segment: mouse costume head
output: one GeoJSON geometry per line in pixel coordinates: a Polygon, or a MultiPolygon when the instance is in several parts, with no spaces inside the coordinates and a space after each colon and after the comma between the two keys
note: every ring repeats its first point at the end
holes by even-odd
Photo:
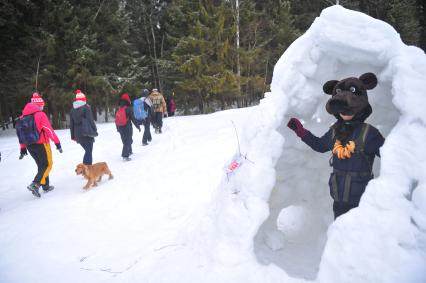
{"type": "Polygon", "coordinates": [[[367,90],[373,89],[377,84],[377,77],[372,73],[365,73],[358,78],[350,77],[339,81],[333,80],[326,82],[323,87],[324,92],[332,96],[327,102],[326,107],[327,112],[335,116],[340,119],[339,114],[352,115],[363,114],[363,121],[371,114],[372,110],[368,101],[367,90]]]}

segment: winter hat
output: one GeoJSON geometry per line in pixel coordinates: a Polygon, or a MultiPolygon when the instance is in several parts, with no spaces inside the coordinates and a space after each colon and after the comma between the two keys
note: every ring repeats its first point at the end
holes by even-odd
{"type": "Polygon", "coordinates": [[[75,100],[76,101],[86,101],[86,97],[84,93],[82,92],[80,92],[82,91],[78,89],[74,92],[76,93],[75,100]]]}
{"type": "Polygon", "coordinates": [[[153,88],[155,89],[152,89],[152,93],[158,93],[158,89],[157,88],[153,88]]]}
{"type": "Polygon", "coordinates": [[[145,97],[149,95],[149,90],[148,89],[144,89],[142,95],[143,96],[145,97]]]}
{"type": "Polygon", "coordinates": [[[45,105],[45,103],[41,96],[40,97],[39,93],[35,92],[32,94],[31,103],[32,103],[40,107],[44,107],[45,105]]]}
{"type": "Polygon", "coordinates": [[[128,94],[129,93],[124,93],[122,94],[120,99],[126,101],[130,104],[131,102],[130,98],[128,94]]]}

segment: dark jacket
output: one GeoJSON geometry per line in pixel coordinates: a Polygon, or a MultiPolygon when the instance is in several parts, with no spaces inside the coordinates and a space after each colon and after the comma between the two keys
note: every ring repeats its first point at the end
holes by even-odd
{"type": "MultiPolygon", "coordinates": [[[[376,155],[379,156],[379,150],[384,142],[384,138],[377,129],[370,125],[366,133],[363,152],[358,151],[356,147],[354,152],[350,158],[346,159],[340,159],[335,155],[332,156],[331,163],[333,170],[329,179],[330,193],[334,200],[340,202],[344,202],[355,205],[358,205],[361,197],[369,181],[373,178],[372,173],[372,166],[376,155]],[[350,188],[345,191],[346,187],[350,188]]],[[[333,135],[335,127],[340,122],[336,122],[320,139],[309,132],[301,139],[314,150],[323,153],[332,150],[336,139],[335,135],[333,135]]],[[[360,134],[364,123],[360,122],[355,125],[353,131],[347,141],[351,140],[356,141],[360,134]]],[[[358,142],[358,147],[361,147],[358,142]]]]}
{"type": "Polygon", "coordinates": [[[89,105],[85,104],[77,108],[73,108],[70,113],[70,123],[71,139],[80,142],[86,139],[94,139],[98,134],[96,125],[94,121],[93,115],[89,105]]]}
{"type": "Polygon", "coordinates": [[[126,107],[126,113],[127,121],[126,125],[122,126],[117,126],[116,124],[117,130],[117,131],[122,132],[129,133],[127,134],[132,134],[133,130],[132,129],[132,122],[138,130],[140,130],[140,126],[137,120],[135,119],[132,106],[131,105],[128,101],[120,99],[118,106],[121,107],[126,107]]]}

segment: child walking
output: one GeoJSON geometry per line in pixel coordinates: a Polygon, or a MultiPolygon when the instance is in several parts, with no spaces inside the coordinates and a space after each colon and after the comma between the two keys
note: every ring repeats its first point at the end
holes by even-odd
{"type": "Polygon", "coordinates": [[[50,139],[54,142],[57,149],[61,154],[62,152],[61,144],[59,139],[51,125],[47,116],[43,111],[45,103],[38,93],[33,93],[31,100],[24,108],[16,127],[20,145],[20,154],[19,159],[22,159],[29,152],[36,163],[38,170],[32,182],[27,188],[35,197],[41,197],[39,190],[40,185],[45,193],[54,189],[54,187],[50,185],[49,174],[52,168],[53,163],[52,158],[52,153],[50,145],[50,139]]]}

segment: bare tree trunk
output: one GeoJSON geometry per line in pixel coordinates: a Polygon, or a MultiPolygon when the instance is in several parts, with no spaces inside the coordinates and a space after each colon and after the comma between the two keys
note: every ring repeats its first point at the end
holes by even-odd
{"type": "Polygon", "coordinates": [[[97,121],[98,119],[98,111],[97,111],[98,109],[96,105],[93,105],[93,107],[92,111],[94,120],[97,121]]]}
{"type": "MultiPolygon", "coordinates": [[[[15,127],[15,118],[16,118],[18,117],[14,114],[18,112],[15,111],[15,103],[12,103],[11,105],[12,111],[10,113],[11,119],[12,117],[12,123],[14,129],[15,127]]],[[[8,118],[9,120],[9,116],[8,114],[8,118]]],[[[7,127],[8,129],[8,126],[7,127]]]]}
{"type": "Polygon", "coordinates": [[[269,52],[267,55],[267,58],[265,66],[264,84],[262,94],[264,94],[266,90],[266,82],[268,74],[268,70],[269,58],[269,52]]]}
{"type": "Polygon", "coordinates": [[[152,45],[153,53],[154,59],[153,57],[154,63],[155,81],[156,85],[161,92],[161,85],[159,77],[158,69],[158,65],[157,60],[158,60],[157,56],[156,45],[156,41],[154,29],[152,21],[150,16],[150,27],[152,39],[152,45]]]}
{"type": "Polygon", "coordinates": [[[41,53],[40,53],[37,64],[36,76],[35,89],[37,92],[38,90],[38,80],[39,70],[41,55],[41,53]]]}
{"type": "Polygon", "coordinates": [[[107,93],[105,96],[105,109],[104,107],[105,111],[104,109],[105,113],[105,116],[104,121],[107,122],[108,122],[108,118],[109,106],[109,96],[107,93]]]}
{"type": "Polygon", "coordinates": [[[241,74],[240,57],[239,53],[240,45],[240,28],[239,9],[239,0],[235,0],[235,11],[236,31],[236,60],[237,70],[238,90],[238,95],[242,94],[241,93],[241,84],[240,80],[241,74]]]}
{"type": "Polygon", "coordinates": [[[11,115],[11,111],[8,101],[7,103],[8,99],[7,98],[3,96],[2,98],[4,103],[4,109],[5,111],[3,119],[4,119],[4,123],[5,129],[8,129],[10,127],[8,126],[10,119],[11,115]]]}
{"type": "Polygon", "coordinates": [[[198,92],[198,103],[199,109],[201,114],[204,114],[204,104],[202,96],[200,92],[198,92]]]}
{"type": "Polygon", "coordinates": [[[5,129],[5,123],[3,113],[2,109],[4,105],[4,96],[6,95],[2,94],[1,93],[0,106],[0,126],[4,131],[5,129]]]}
{"type": "MultiPolygon", "coordinates": [[[[148,26],[148,22],[146,21],[146,17],[141,17],[143,18],[144,26],[144,32],[146,40],[146,45],[147,43],[150,59],[150,66],[151,64],[150,70],[152,78],[152,82],[155,86],[155,76],[156,78],[155,71],[155,66],[152,58],[154,57],[152,49],[152,47],[149,32],[147,26],[148,26]]],[[[149,16],[148,13],[147,16],[149,16]]]]}

